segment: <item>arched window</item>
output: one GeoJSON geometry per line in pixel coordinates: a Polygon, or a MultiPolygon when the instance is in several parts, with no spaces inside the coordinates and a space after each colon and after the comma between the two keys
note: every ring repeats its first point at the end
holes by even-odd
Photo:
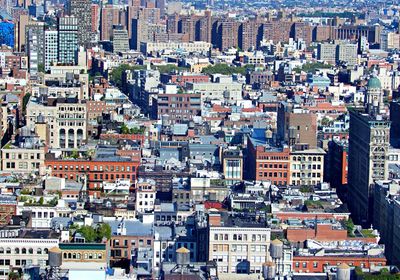
{"type": "Polygon", "coordinates": [[[42,249],[40,248],[37,249],[37,254],[42,254],[42,249]]]}
{"type": "Polygon", "coordinates": [[[72,258],[72,254],[70,253],[68,253],[68,259],[71,259],[72,258]]]}
{"type": "Polygon", "coordinates": [[[81,254],[79,253],[77,253],[77,259],[81,259],[81,254]]]}
{"type": "Polygon", "coordinates": [[[33,254],[33,249],[31,248],[29,248],[28,252],[29,250],[29,254],[33,254]]]}
{"type": "Polygon", "coordinates": [[[26,248],[22,248],[22,254],[26,254],[26,248]]]}
{"type": "Polygon", "coordinates": [[[20,249],[19,248],[15,248],[14,251],[15,254],[19,254],[20,253],[20,249]]]}
{"type": "Polygon", "coordinates": [[[6,248],[6,252],[7,254],[11,254],[11,248],[6,248]]]}
{"type": "Polygon", "coordinates": [[[0,254],[4,254],[4,248],[0,247],[0,254]]]}
{"type": "Polygon", "coordinates": [[[102,259],[102,254],[98,254],[98,259],[102,259]]]}
{"type": "Polygon", "coordinates": [[[76,259],[76,255],[75,252],[72,256],[73,259],[76,259]]]}
{"type": "Polygon", "coordinates": [[[48,254],[48,248],[45,248],[44,251],[45,254],[48,254]]]}
{"type": "Polygon", "coordinates": [[[64,253],[63,255],[64,259],[67,259],[67,253],[64,253]]]}

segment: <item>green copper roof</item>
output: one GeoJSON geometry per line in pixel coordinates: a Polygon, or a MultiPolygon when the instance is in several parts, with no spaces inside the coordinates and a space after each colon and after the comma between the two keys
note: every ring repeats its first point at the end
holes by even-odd
{"type": "Polygon", "coordinates": [[[60,242],[59,247],[61,250],[105,250],[106,248],[106,244],[102,243],[61,243],[60,242]]]}
{"type": "Polygon", "coordinates": [[[368,82],[368,87],[369,89],[373,88],[377,89],[378,88],[380,89],[381,88],[381,84],[380,80],[376,77],[371,77],[368,82]]]}

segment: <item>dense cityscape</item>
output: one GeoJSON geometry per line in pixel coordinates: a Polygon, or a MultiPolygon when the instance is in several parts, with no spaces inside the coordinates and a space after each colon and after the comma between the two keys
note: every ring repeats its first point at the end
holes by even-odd
{"type": "Polygon", "coordinates": [[[400,279],[400,7],[398,0],[329,1],[269,0],[0,0],[0,280],[98,280],[149,279],[172,280],[374,280],[400,279]]]}

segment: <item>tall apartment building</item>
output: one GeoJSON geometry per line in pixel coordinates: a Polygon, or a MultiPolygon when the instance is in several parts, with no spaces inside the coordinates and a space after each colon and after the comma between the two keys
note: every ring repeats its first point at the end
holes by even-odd
{"type": "Polygon", "coordinates": [[[100,40],[103,41],[111,41],[113,33],[113,26],[121,24],[121,17],[122,15],[119,7],[111,5],[107,5],[101,9],[100,22],[100,40]]]}
{"type": "Polygon", "coordinates": [[[45,52],[45,31],[43,22],[33,22],[26,25],[25,30],[25,51],[29,59],[28,64],[32,64],[32,68],[40,64],[44,64],[45,52]]]}
{"type": "Polygon", "coordinates": [[[78,43],[78,33],[79,25],[78,23],[79,19],[74,17],[60,17],[58,20],[58,62],[66,64],[75,64],[77,59],[78,43]]]}
{"type": "Polygon", "coordinates": [[[267,41],[271,40],[275,43],[282,42],[288,42],[290,37],[291,29],[292,31],[293,22],[287,21],[271,21],[263,24],[263,39],[267,41]]]}
{"type": "Polygon", "coordinates": [[[390,122],[381,115],[380,115],[383,103],[381,84],[378,78],[371,77],[368,83],[368,91],[366,97],[366,112],[359,111],[355,109],[350,110],[349,150],[348,178],[349,192],[350,209],[354,220],[358,223],[363,223],[368,225],[372,222],[373,196],[372,188],[375,181],[388,179],[388,169],[387,154],[389,146],[390,128],[390,122]]]}
{"type": "Polygon", "coordinates": [[[304,22],[294,22],[292,36],[290,36],[296,40],[302,39],[308,46],[312,41],[313,28],[310,23],[304,22]]]}
{"type": "Polygon", "coordinates": [[[57,30],[46,30],[45,33],[45,58],[44,67],[46,71],[50,70],[51,66],[57,63],[58,59],[58,34],[57,30]]]}
{"type": "Polygon", "coordinates": [[[238,44],[240,49],[244,51],[248,51],[251,47],[255,49],[259,44],[259,43],[262,39],[262,27],[261,23],[260,23],[255,20],[248,20],[246,21],[241,23],[238,30],[238,44]]]}
{"type": "Polygon", "coordinates": [[[92,35],[92,1],[88,0],[68,0],[68,11],[69,15],[74,17],[78,19],[78,45],[88,46],[91,41],[92,35]]]}
{"type": "Polygon", "coordinates": [[[225,18],[218,22],[217,36],[218,40],[217,41],[217,45],[220,50],[225,50],[231,48],[236,48],[239,46],[238,42],[238,38],[239,22],[233,19],[225,18]]]}

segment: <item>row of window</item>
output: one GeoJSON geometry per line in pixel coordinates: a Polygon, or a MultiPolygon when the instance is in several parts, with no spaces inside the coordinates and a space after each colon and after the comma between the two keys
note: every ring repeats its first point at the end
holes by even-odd
{"type": "MultiPolygon", "coordinates": [[[[83,259],[103,259],[103,254],[99,253],[98,254],[94,253],[87,253],[83,254],[83,259]]],[[[79,253],[68,253],[64,252],[63,257],[65,259],[82,259],[82,255],[79,253]]]]}
{"type": "MultiPolygon", "coordinates": [[[[131,167],[129,166],[115,166],[111,165],[111,166],[106,165],[103,171],[103,167],[102,165],[98,166],[97,165],[93,167],[93,171],[100,171],[123,172],[127,171],[128,172],[132,171],[133,173],[136,169],[135,165],[131,167]]],[[[86,164],[86,168],[84,165],[77,166],[79,165],[73,166],[74,165],[67,166],[69,165],[61,166],[63,165],[56,166],[58,165],[53,165],[53,170],[58,170],[85,171],[90,171],[90,166],[86,164]]]]}
{"type": "Polygon", "coordinates": [[[229,241],[229,240],[248,241],[246,240],[253,241],[265,241],[268,239],[267,238],[266,234],[242,234],[214,234],[214,240],[229,241]]]}
{"type": "Polygon", "coordinates": [[[39,255],[42,254],[46,254],[48,253],[48,249],[46,247],[43,251],[41,248],[37,248],[35,251],[33,248],[27,248],[29,249],[24,248],[20,249],[21,248],[14,248],[13,252],[12,252],[11,248],[4,248],[0,247],[0,254],[5,254],[3,253],[9,254],[14,253],[12,254],[33,254],[35,253],[39,255]]]}

